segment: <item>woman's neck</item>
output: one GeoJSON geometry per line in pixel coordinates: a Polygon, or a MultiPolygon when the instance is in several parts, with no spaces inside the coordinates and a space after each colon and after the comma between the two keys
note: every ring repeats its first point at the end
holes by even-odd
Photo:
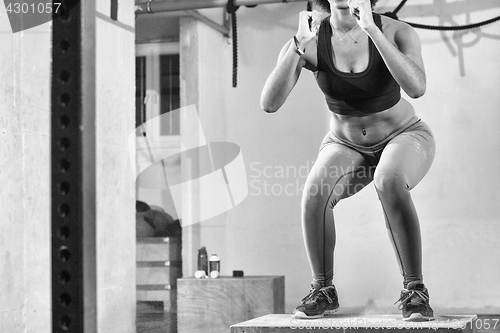
{"type": "Polygon", "coordinates": [[[343,31],[348,31],[354,28],[357,24],[356,20],[350,13],[349,9],[347,8],[348,9],[331,8],[331,12],[330,21],[334,26],[343,31]]]}

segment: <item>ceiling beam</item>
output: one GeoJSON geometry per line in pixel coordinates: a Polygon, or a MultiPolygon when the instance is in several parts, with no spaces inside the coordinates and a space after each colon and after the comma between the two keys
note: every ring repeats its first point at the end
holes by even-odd
{"type": "MultiPolygon", "coordinates": [[[[191,0],[187,1],[183,0],[174,0],[152,1],[153,0],[145,2],[136,2],[135,7],[135,12],[137,15],[144,14],[151,14],[155,13],[179,11],[192,10],[207,8],[226,7],[228,0],[191,0]]],[[[281,3],[298,2],[305,2],[305,0],[234,0],[234,6],[255,6],[261,4],[281,3]]]]}
{"type": "Polygon", "coordinates": [[[194,10],[187,10],[186,13],[191,16],[210,27],[217,31],[221,33],[226,37],[230,36],[229,35],[229,27],[227,26],[221,25],[213,21],[207,17],[202,15],[198,11],[194,10]]]}

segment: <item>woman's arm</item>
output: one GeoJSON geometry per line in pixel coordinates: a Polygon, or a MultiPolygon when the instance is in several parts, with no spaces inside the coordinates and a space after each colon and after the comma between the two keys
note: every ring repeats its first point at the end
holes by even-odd
{"type": "MultiPolygon", "coordinates": [[[[277,64],[265,83],[261,96],[260,103],[263,110],[267,112],[275,112],[283,105],[299,78],[302,67],[306,64],[305,55],[300,55],[297,51],[297,47],[292,39],[283,47],[278,58],[277,64]]],[[[317,12],[312,12],[302,11],[299,16],[299,28],[296,36],[298,41],[298,48],[303,51],[316,34],[318,21],[320,22],[321,15],[317,12]],[[309,28],[309,18],[314,22],[313,28],[309,28]]]]}
{"type": "Polygon", "coordinates": [[[412,98],[418,98],[425,94],[426,88],[426,78],[424,66],[421,54],[421,47],[419,37],[412,27],[398,21],[398,27],[394,37],[396,46],[390,42],[378,28],[368,32],[369,36],[373,41],[392,75],[404,91],[412,98]]]}
{"type": "Polygon", "coordinates": [[[305,63],[305,60],[301,59],[301,56],[295,52],[296,47],[294,41],[290,40],[282,49],[278,59],[277,65],[271,73],[266,82],[262,91],[260,103],[263,110],[267,112],[276,112],[283,104],[298,80],[301,70],[305,63]]]}
{"type": "Polygon", "coordinates": [[[403,22],[395,21],[390,22],[390,28],[387,24],[387,29],[394,30],[394,45],[374,23],[371,8],[370,0],[349,0],[352,15],[356,17],[358,24],[370,37],[377,48],[389,70],[402,89],[412,98],[417,98],[422,96],[426,90],[426,77],[423,62],[421,55],[421,45],[419,37],[412,27],[403,22]]]}

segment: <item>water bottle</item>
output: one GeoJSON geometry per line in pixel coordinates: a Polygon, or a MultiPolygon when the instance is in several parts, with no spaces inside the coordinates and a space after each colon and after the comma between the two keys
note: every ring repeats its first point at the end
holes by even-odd
{"type": "Polygon", "coordinates": [[[209,259],[209,265],[210,277],[213,278],[218,278],[220,275],[220,261],[219,257],[215,254],[213,254],[209,259]]]}
{"type": "Polygon", "coordinates": [[[207,252],[205,247],[203,245],[198,251],[198,270],[200,271],[204,271],[207,276],[208,276],[208,257],[207,252]]]}

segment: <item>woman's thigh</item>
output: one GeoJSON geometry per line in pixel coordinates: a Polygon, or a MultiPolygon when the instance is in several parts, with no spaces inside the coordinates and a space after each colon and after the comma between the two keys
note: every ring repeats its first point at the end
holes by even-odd
{"type": "Polygon", "coordinates": [[[309,174],[304,188],[303,201],[317,199],[323,202],[329,201],[332,207],[340,200],[348,197],[358,192],[372,181],[374,170],[360,153],[348,147],[338,143],[331,143],[322,148],[309,174]]]}
{"type": "Polygon", "coordinates": [[[384,186],[398,181],[403,183],[407,190],[414,188],[422,179],[429,170],[435,155],[435,142],[431,130],[425,123],[421,122],[418,126],[409,131],[401,133],[390,141],[384,149],[381,155],[375,174],[375,185],[378,190],[382,190],[384,186]]]}

